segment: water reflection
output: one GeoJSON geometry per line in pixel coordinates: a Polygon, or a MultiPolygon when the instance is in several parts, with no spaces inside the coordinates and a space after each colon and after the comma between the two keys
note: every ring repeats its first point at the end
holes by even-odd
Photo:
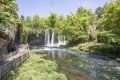
{"type": "Polygon", "coordinates": [[[93,79],[98,80],[119,80],[120,78],[120,63],[117,62],[113,60],[106,57],[94,55],[86,55],[81,53],[83,52],[77,52],[65,49],[53,48],[42,48],[41,50],[45,51],[47,54],[46,58],[49,59],[53,60],[54,61],[58,64],[59,68],[58,70],[60,73],[64,73],[67,76],[68,80],[89,80],[93,79]]]}

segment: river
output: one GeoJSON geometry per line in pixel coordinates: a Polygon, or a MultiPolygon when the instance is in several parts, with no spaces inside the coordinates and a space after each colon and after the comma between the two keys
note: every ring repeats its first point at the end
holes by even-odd
{"type": "Polygon", "coordinates": [[[62,48],[56,48],[46,47],[42,47],[42,48],[38,50],[41,51],[45,53],[46,54],[47,54],[45,58],[48,59],[49,59],[57,63],[58,65],[58,72],[65,74],[68,80],[120,80],[120,63],[114,60],[103,56],[97,55],[95,55],[85,54],[85,52],[79,51],[74,51],[62,48]]]}

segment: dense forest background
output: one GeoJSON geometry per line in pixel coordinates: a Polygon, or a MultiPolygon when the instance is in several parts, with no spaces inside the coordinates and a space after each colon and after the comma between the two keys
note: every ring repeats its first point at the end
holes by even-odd
{"type": "Polygon", "coordinates": [[[17,12],[18,8],[16,2],[15,4],[15,0],[1,0],[0,3],[0,50],[1,53],[6,53],[11,51],[15,45],[18,45],[24,43],[28,43],[32,46],[33,45],[44,45],[44,40],[45,32],[46,30],[50,30],[51,34],[53,31],[55,34],[55,41],[57,41],[58,32],[62,33],[61,34],[61,36],[65,36],[67,43],[66,47],[72,47],[77,46],[78,49],[86,51],[92,54],[98,54],[108,56],[112,58],[115,58],[120,56],[120,0],[116,0],[109,3],[107,3],[102,7],[98,7],[93,13],[90,9],[88,10],[82,7],[79,7],[76,12],[75,14],[71,13],[66,16],[61,15],[61,16],[58,15],[54,13],[51,13],[49,17],[47,18],[40,17],[39,15],[35,15],[32,17],[29,16],[25,17],[22,15],[19,19],[17,12]]]}

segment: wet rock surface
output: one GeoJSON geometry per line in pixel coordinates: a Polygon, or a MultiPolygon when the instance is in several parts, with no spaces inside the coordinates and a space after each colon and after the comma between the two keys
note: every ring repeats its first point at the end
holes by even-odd
{"type": "Polygon", "coordinates": [[[6,29],[4,32],[0,31],[0,55],[2,55],[8,53],[8,47],[12,47],[10,46],[11,44],[12,42],[12,45],[14,40],[15,34],[14,30],[6,29]]]}

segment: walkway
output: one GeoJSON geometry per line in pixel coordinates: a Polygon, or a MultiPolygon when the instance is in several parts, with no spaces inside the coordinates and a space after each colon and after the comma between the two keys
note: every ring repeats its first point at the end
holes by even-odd
{"type": "Polygon", "coordinates": [[[11,71],[11,69],[19,65],[29,57],[29,50],[28,45],[23,45],[20,47],[15,51],[8,54],[6,54],[2,56],[0,56],[0,80],[3,80],[4,76],[11,71]]]}

